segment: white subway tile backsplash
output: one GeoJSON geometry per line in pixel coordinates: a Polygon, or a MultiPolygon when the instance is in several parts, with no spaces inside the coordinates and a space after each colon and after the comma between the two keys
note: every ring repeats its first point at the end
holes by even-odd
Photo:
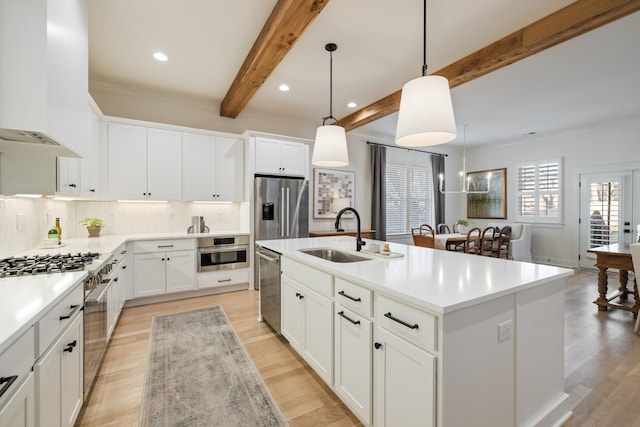
{"type": "Polygon", "coordinates": [[[185,232],[190,225],[192,216],[203,216],[206,224],[212,231],[234,231],[248,229],[247,224],[249,203],[215,204],[195,204],[188,202],[150,203],[122,203],[111,201],[76,201],[68,202],[43,199],[26,199],[0,196],[0,257],[6,257],[42,245],[56,217],[60,217],[63,239],[87,236],[86,228],[79,222],[85,217],[97,217],[105,220],[105,226],[102,231],[102,235],[113,235],[151,233],[168,233],[185,232]]]}

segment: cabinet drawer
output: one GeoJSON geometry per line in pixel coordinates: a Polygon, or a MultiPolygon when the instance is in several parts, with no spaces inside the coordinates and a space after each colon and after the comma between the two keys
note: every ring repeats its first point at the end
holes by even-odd
{"type": "Polygon", "coordinates": [[[376,307],[376,321],[377,325],[403,338],[421,348],[432,350],[437,350],[436,346],[437,338],[437,317],[433,315],[406,305],[400,302],[378,295],[376,307]]]}
{"type": "Polygon", "coordinates": [[[223,286],[242,283],[248,283],[249,279],[249,271],[248,267],[243,269],[231,270],[224,270],[212,272],[206,272],[198,273],[197,276],[198,288],[205,288],[217,286],[223,286]]]}
{"type": "Polygon", "coordinates": [[[48,312],[37,322],[36,331],[38,345],[36,349],[37,358],[52,344],[54,340],[70,322],[74,313],[82,308],[84,297],[84,286],[81,284],[74,288],[72,292],[65,297],[48,312]]]}
{"type": "Polygon", "coordinates": [[[335,278],[335,293],[334,298],[335,302],[347,307],[364,316],[368,317],[372,317],[372,291],[360,286],[339,278],[335,278]]]}
{"type": "Polygon", "coordinates": [[[153,240],[137,241],[133,242],[134,253],[139,253],[162,252],[181,250],[195,250],[195,239],[180,239],[178,240],[153,240]]]}
{"type": "Polygon", "coordinates": [[[281,258],[281,267],[282,273],[317,292],[322,295],[329,298],[333,298],[333,276],[329,274],[284,257],[281,258]]]}
{"type": "MultiPolygon", "coordinates": [[[[9,377],[18,376],[0,399],[0,405],[4,401],[17,390],[19,385],[26,377],[35,361],[35,345],[34,328],[31,327],[24,333],[3,352],[0,356],[0,377],[9,377]]],[[[0,386],[1,389],[6,384],[2,383],[0,386]]]]}

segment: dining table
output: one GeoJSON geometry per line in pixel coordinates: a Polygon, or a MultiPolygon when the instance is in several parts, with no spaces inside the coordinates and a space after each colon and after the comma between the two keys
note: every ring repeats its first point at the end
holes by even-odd
{"type": "Polygon", "coordinates": [[[447,250],[450,244],[454,244],[457,245],[465,243],[467,239],[467,234],[457,233],[446,233],[442,234],[435,234],[435,249],[447,250]]]}
{"type": "Polygon", "coordinates": [[[640,309],[640,300],[637,283],[634,272],[634,285],[632,290],[628,289],[627,286],[629,279],[629,271],[634,271],[630,248],[629,243],[618,243],[591,248],[586,251],[596,255],[596,262],[595,266],[599,269],[598,278],[598,297],[594,302],[598,307],[598,311],[606,311],[610,308],[615,308],[629,311],[634,313],[634,318],[637,317],[640,309]],[[608,294],[608,269],[619,269],[619,288],[610,294],[608,294]],[[630,293],[634,296],[634,305],[612,302],[618,297],[620,302],[627,301],[630,293]]]}

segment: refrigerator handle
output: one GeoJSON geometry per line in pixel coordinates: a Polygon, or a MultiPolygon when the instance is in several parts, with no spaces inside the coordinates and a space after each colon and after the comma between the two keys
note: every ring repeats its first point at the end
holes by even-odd
{"type": "Polygon", "coordinates": [[[288,186],[286,189],[286,207],[285,211],[286,219],[285,225],[286,223],[286,237],[290,237],[290,229],[289,227],[291,226],[290,221],[289,215],[290,197],[290,189],[288,186]]]}
{"type": "Polygon", "coordinates": [[[286,230],[287,224],[285,220],[286,216],[285,215],[286,210],[285,197],[285,188],[281,186],[280,191],[280,237],[283,238],[286,236],[286,230]]]}

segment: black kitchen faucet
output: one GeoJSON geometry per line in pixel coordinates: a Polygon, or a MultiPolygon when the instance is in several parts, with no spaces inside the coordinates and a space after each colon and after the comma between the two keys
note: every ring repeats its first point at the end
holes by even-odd
{"type": "Polygon", "coordinates": [[[366,246],[366,242],[362,240],[361,235],[361,226],[360,217],[358,213],[353,207],[347,207],[342,209],[337,213],[335,224],[335,229],[338,231],[345,231],[339,229],[340,221],[341,217],[346,211],[350,211],[354,213],[356,217],[357,227],[356,247],[356,251],[361,251],[362,246],[366,246]]]}

